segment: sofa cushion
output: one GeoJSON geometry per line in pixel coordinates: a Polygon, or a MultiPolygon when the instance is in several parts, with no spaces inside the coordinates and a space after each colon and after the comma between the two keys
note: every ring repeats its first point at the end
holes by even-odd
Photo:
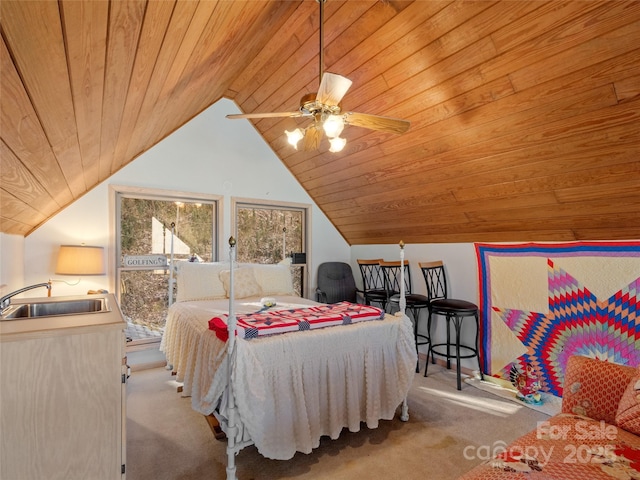
{"type": "Polygon", "coordinates": [[[603,420],[608,423],[615,424],[615,419],[620,401],[629,383],[636,372],[635,368],[581,356],[572,356],[568,359],[565,374],[562,407],[562,412],[590,417],[595,420],[603,420]]]}
{"type": "Polygon", "coordinates": [[[640,435],[640,367],[638,367],[636,374],[627,387],[620,402],[615,419],[617,425],[621,428],[637,435],[640,435]]]}

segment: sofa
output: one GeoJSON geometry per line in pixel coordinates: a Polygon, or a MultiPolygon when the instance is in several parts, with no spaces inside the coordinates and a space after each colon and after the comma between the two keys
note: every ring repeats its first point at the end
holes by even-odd
{"type": "Polygon", "coordinates": [[[513,480],[518,479],[541,480],[610,480],[614,479],[640,480],[640,369],[580,356],[573,356],[568,359],[566,367],[561,412],[545,421],[539,422],[535,429],[506,446],[498,440],[491,460],[486,461],[464,475],[458,480],[513,480]]]}

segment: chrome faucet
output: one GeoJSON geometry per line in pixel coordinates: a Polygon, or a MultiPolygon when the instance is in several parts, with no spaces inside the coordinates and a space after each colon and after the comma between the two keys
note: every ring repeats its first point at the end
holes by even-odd
{"type": "Polygon", "coordinates": [[[37,284],[25,287],[10,293],[0,298],[0,310],[3,310],[10,305],[10,299],[14,296],[29,290],[41,287],[46,287],[48,291],[48,296],[52,295],[51,294],[51,281],[47,281],[49,282],[37,284]]]}

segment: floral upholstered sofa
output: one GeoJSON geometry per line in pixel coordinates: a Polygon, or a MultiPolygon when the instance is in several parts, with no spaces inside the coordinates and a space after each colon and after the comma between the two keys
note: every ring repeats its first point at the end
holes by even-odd
{"type": "Polygon", "coordinates": [[[482,464],[462,476],[458,480],[575,480],[640,480],[640,367],[634,368],[579,356],[571,356],[567,363],[561,413],[552,417],[548,421],[540,422],[534,430],[518,439],[495,455],[493,459],[482,464]]]}

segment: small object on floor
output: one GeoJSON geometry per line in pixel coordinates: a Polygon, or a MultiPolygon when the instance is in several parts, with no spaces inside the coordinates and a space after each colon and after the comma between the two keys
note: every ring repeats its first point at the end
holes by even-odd
{"type": "Polygon", "coordinates": [[[516,365],[513,364],[510,371],[510,380],[517,390],[516,394],[516,398],[526,403],[536,405],[542,405],[542,399],[539,392],[541,385],[537,375],[532,367],[528,364],[526,364],[524,373],[519,371],[516,365]]]}
{"type": "Polygon", "coordinates": [[[214,437],[218,440],[226,440],[226,435],[221,428],[217,419],[213,414],[208,414],[205,418],[211,429],[214,434],[214,437]]]}

